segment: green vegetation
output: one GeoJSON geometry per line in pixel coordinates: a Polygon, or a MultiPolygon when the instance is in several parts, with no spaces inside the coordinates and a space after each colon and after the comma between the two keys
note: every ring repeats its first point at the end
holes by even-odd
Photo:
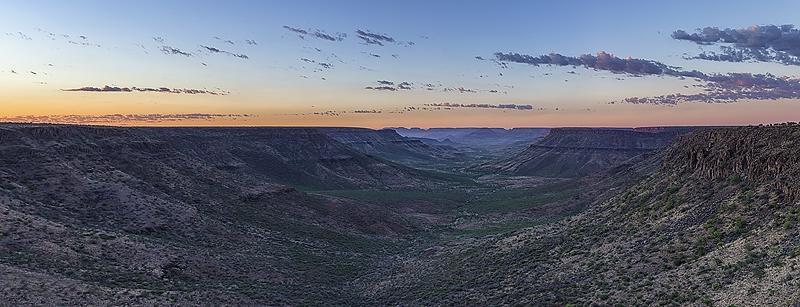
{"type": "Polygon", "coordinates": [[[516,190],[501,190],[488,192],[470,201],[460,209],[478,213],[489,213],[508,212],[532,208],[546,204],[567,200],[577,195],[578,190],[574,188],[570,188],[563,190],[554,189],[550,187],[526,190],[522,189],[516,190]]]}
{"type": "Polygon", "coordinates": [[[449,190],[417,191],[385,190],[364,189],[360,190],[339,190],[309,191],[314,193],[334,196],[348,198],[365,202],[391,206],[406,205],[410,203],[421,202],[432,204],[450,206],[462,203],[469,199],[470,194],[462,190],[449,190]]]}
{"type": "Polygon", "coordinates": [[[497,223],[492,223],[475,227],[454,229],[449,234],[458,237],[477,237],[502,234],[526,228],[533,227],[546,223],[548,220],[516,220],[518,221],[513,221],[497,223]]]}

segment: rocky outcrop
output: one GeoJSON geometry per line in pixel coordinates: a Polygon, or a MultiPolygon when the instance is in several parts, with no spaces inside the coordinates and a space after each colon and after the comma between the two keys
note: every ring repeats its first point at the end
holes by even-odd
{"type": "Polygon", "coordinates": [[[725,128],[704,131],[682,138],[666,152],[663,164],[665,168],[711,180],[722,180],[743,181],[758,184],[769,183],[780,189],[789,201],[800,201],[800,129],[800,125],[786,125],[773,126],[725,128]]]}
{"type": "Polygon", "coordinates": [[[311,128],[130,128],[53,125],[0,125],[0,297],[10,305],[160,305],[164,304],[187,305],[219,304],[242,305],[311,305],[319,301],[337,305],[356,305],[355,295],[346,285],[376,258],[382,247],[416,226],[383,206],[303,192],[299,187],[356,187],[417,186],[429,182],[413,170],[362,154],[311,128]]]}
{"type": "Polygon", "coordinates": [[[609,168],[623,164],[637,161],[656,151],[669,145],[676,136],[691,131],[691,128],[684,128],[653,128],[631,129],[595,128],[562,128],[552,129],[549,134],[540,141],[533,144],[523,151],[501,160],[481,165],[473,169],[480,171],[498,172],[516,175],[523,175],[549,177],[578,177],[602,171],[609,168]]]}

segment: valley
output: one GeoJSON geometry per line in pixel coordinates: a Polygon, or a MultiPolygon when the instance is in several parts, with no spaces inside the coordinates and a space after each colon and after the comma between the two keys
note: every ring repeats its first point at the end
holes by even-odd
{"type": "Polygon", "coordinates": [[[789,305],[800,303],[800,182],[800,126],[792,124],[738,127],[705,127],[501,129],[468,128],[436,129],[288,128],[151,128],[31,124],[0,124],[0,273],[0,295],[13,303],[43,305],[196,305],[211,304],[258,305],[755,305],[761,303],[789,305]]]}

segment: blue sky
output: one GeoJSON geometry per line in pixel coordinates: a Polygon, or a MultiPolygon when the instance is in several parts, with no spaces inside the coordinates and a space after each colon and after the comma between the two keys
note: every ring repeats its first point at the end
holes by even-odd
{"type": "MultiPolygon", "coordinates": [[[[711,27],[745,29],[753,25],[789,25],[800,19],[800,1],[671,1],[667,3],[651,1],[503,1],[201,1],[5,1],[0,4],[0,42],[8,52],[0,61],[0,103],[7,106],[0,116],[130,113],[243,113],[259,115],[256,124],[350,124],[376,127],[412,123],[425,126],[506,123],[513,125],[577,125],[585,121],[579,112],[599,112],[592,117],[659,112],[663,118],[659,123],[682,123],[675,109],[691,112],[731,112],[730,123],[746,123],[738,113],[749,102],[719,106],[639,106],[609,105],[609,100],[670,94],[686,87],[688,81],[662,76],[640,78],[576,67],[512,63],[503,69],[493,62],[475,60],[476,55],[491,60],[496,52],[511,52],[535,56],[551,53],[576,56],[606,51],[620,58],[632,57],[710,73],[749,72],[796,76],[798,66],[769,62],[732,63],[684,58],[715,47],[670,38],[672,31],[711,27]],[[441,102],[464,104],[517,104],[534,106],[537,112],[514,112],[476,108],[436,113],[441,117],[458,117],[437,123],[436,116],[400,111],[410,106],[420,107],[441,102]],[[198,89],[230,94],[224,95],[189,95],[142,92],[129,94],[62,90],[103,86],[123,87],[158,87],[198,89]],[[284,26],[307,30],[347,34],[343,41],[327,41],[289,31],[284,26]],[[381,45],[363,44],[354,31],[361,30],[394,38],[398,42],[381,45]],[[381,91],[364,89],[377,86],[376,80],[413,83],[414,90],[381,91]],[[192,57],[162,53],[163,45],[192,53],[192,57]],[[346,114],[361,109],[382,111],[381,115],[346,114]],[[312,113],[339,111],[337,118],[312,113]],[[217,48],[230,54],[209,52],[201,46],[217,48]],[[435,90],[424,89],[425,82],[437,85],[435,90]],[[330,63],[332,68],[320,68],[317,63],[330,63]],[[229,55],[245,54],[248,60],[229,55]],[[445,88],[474,90],[465,92],[445,88]]],[[[772,108],[749,122],[784,120],[772,108]]],[[[614,119],[607,124],[625,124],[626,120],[614,119]]]]}

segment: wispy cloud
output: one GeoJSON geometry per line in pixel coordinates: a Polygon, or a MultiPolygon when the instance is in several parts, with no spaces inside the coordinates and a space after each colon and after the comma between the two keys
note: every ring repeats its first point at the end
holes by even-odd
{"type": "Polygon", "coordinates": [[[61,91],[74,92],[117,92],[121,93],[142,92],[168,93],[173,94],[181,94],[198,95],[202,94],[211,95],[226,95],[230,92],[222,91],[214,91],[203,89],[170,88],[164,87],[155,88],[143,87],[125,87],[109,86],[107,85],[103,87],[92,87],[90,86],[77,88],[63,89],[61,91]]]}
{"type": "Polygon", "coordinates": [[[378,45],[382,46],[386,43],[394,43],[397,41],[393,38],[385,34],[379,34],[363,30],[356,30],[357,37],[361,39],[365,45],[366,44],[378,45]]]}
{"type": "Polygon", "coordinates": [[[416,44],[411,41],[399,41],[385,33],[381,34],[365,30],[359,30],[361,29],[355,31],[357,37],[362,40],[362,43],[366,45],[373,45],[384,46],[384,44],[389,43],[395,44],[403,46],[413,46],[416,44]]]}
{"type": "Polygon", "coordinates": [[[709,27],[698,29],[693,33],[689,33],[683,30],[678,30],[672,33],[671,38],[693,42],[700,45],[720,45],[720,52],[706,51],[692,58],[716,61],[735,62],[746,62],[750,61],[761,62],[774,62],[789,65],[800,65],[800,30],[796,29],[794,25],[759,25],[740,29],[709,27]]]}
{"type": "Polygon", "coordinates": [[[451,103],[445,102],[443,103],[436,103],[426,104],[426,106],[436,107],[453,108],[470,108],[493,109],[499,109],[522,110],[533,110],[533,106],[526,104],[467,104],[451,103]]]}
{"type": "Polygon", "coordinates": [[[223,50],[213,47],[202,45],[201,44],[201,48],[202,48],[209,52],[214,53],[220,53],[224,54],[243,59],[249,59],[248,55],[242,54],[238,54],[223,50]]]}
{"type": "Polygon", "coordinates": [[[397,88],[396,88],[392,86],[368,86],[364,88],[368,90],[388,91],[397,91],[397,88]]]}
{"type": "Polygon", "coordinates": [[[4,117],[0,117],[0,122],[27,123],[52,123],[75,124],[111,124],[134,123],[148,123],[171,122],[196,120],[237,119],[256,117],[256,115],[248,114],[224,114],[202,113],[186,113],[184,114],[118,114],[96,115],[35,115],[4,117]]]}
{"type": "Polygon", "coordinates": [[[359,114],[380,114],[383,112],[380,110],[376,110],[372,109],[370,110],[356,110],[352,111],[352,113],[359,114]]]}
{"type": "Polygon", "coordinates": [[[332,34],[327,32],[323,30],[313,29],[315,30],[298,28],[285,25],[282,27],[287,30],[296,34],[302,38],[308,36],[319,39],[335,42],[339,41],[343,41],[347,36],[347,34],[338,32],[332,34]]]}
{"type": "Polygon", "coordinates": [[[674,105],[679,103],[688,102],[717,103],[730,103],[742,100],[765,100],[788,99],[800,99],[800,79],[795,79],[784,77],[779,77],[769,74],[731,73],[709,75],[704,78],[706,83],[697,86],[703,89],[703,92],[694,94],[673,94],[650,97],[632,97],[621,100],[622,103],[641,104],[674,105]]]}
{"type": "Polygon", "coordinates": [[[321,62],[314,60],[306,58],[300,58],[301,61],[312,64],[316,64],[318,66],[322,69],[332,69],[333,67],[333,65],[329,63],[325,62],[321,62]]]}
{"type": "Polygon", "coordinates": [[[160,50],[165,54],[178,55],[189,57],[192,57],[193,55],[192,53],[176,48],[169,46],[163,45],[165,46],[161,46],[160,50]]]}
{"type": "Polygon", "coordinates": [[[392,91],[392,92],[400,90],[409,90],[413,89],[413,83],[408,81],[398,82],[391,81],[385,80],[376,81],[377,86],[368,86],[364,88],[368,90],[387,91],[392,91]]]}
{"type": "Polygon", "coordinates": [[[665,75],[693,77],[694,72],[682,71],[676,67],[672,67],[656,61],[629,57],[625,58],[620,58],[604,51],[600,51],[595,55],[585,54],[578,57],[566,56],[557,53],[553,53],[546,55],[534,56],[516,53],[505,53],[499,52],[495,53],[496,60],[502,62],[506,62],[526,64],[536,66],[543,65],[566,66],[581,66],[592,69],[635,75],[665,75]]]}
{"type": "MultiPolygon", "coordinates": [[[[692,78],[696,81],[702,83],[695,86],[703,89],[703,93],[691,94],[673,94],[651,97],[632,97],[621,100],[622,103],[645,104],[657,104],[672,105],[684,102],[726,103],[748,99],[757,100],[796,99],[800,98],[800,80],[786,77],[779,77],[769,74],[732,73],[726,74],[707,74],[696,70],[688,71],[652,60],[631,58],[620,58],[604,52],[599,52],[596,56],[590,55],[583,55],[579,57],[571,57],[553,53],[548,55],[534,56],[512,53],[496,53],[497,60],[501,61],[533,65],[580,66],[587,68],[637,76],[644,75],[658,75],[680,78],[692,78]]],[[[713,39],[697,38],[700,42],[713,39]]]]}
{"type": "Polygon", "coordinates": [[[447,87],[442,90],[445,92],[450,92],[467,93],[478,93],[478,90],[474,89],[467,88],[463,87],[447,87]]]}

